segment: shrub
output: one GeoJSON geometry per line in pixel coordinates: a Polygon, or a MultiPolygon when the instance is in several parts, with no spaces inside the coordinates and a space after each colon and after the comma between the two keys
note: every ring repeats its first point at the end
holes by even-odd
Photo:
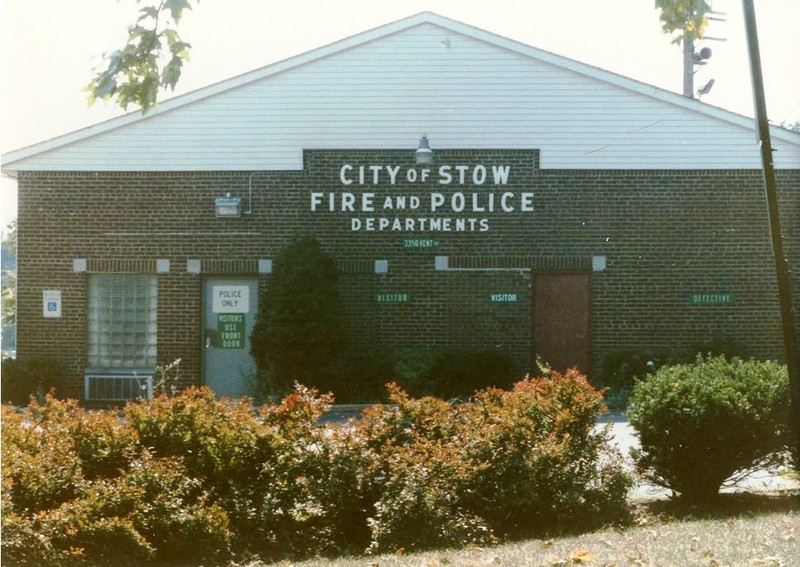
{"type": "Polygon", "coordinates": [[[228,555],[231,535],[226,514],[215,505],[208,505],[198,481],[188,477],[178,461],[152,458],[146,451],[124,474],[113,479],[103,479],[90,484],[81,496],[50,511],[40,519],[40,529],[58,550],[81,550],[81,557],[99,561],[113,560],[120,563],[135,563],[156,558],[162,561],[210,560],[228,555]]]}
{"type": "Polygon", "coordinates": [[[515,365],[511,357],[501,351],[493,350],[475,350],[473,351],[446,351],[437,356],[433,363],[428,369],[424,376],[424,383],[432,395],[445,399],[467,399],[476,391],[491,387],[498,388],[510,388],[515,380],[515,365]]]}
{"type": "Polygon", "coordinates": [[[207,388],[190,387],[175,397],[160,396],[148,402],[129,403],[125,409],[125,416],[144,447],[148,448],[158,457],[180,457],[189,475],[201,479],[217,492],[224,494],[227,487],[248,484],[258,476],[265,448],[261,442],[263,426],[257,422],[249,398],[217,400],[213,392],[207,388]]]}
{"type": "Polygon", "coordinates": [[[279,405],[264,406],[255,419],[261,426],[258,443],[262,450],[257,456],[258,474],[248,485],[241,485],[225,502],[240,538],[239,544],[254,552],[276,558],[304,556],[363,549],[368,540],[366,524],[366,507],[361,494],[363,461],[359,447],[346,431],[331,430],[319,425],[319,418],[330,408],[331,396],[318,396],[316,391],[298,385],[279,405]]]}
{"type": "Polygon", "coordinates": [[[597,386],[606,389],[605,396],[608,404],[615,409],[622,409],[626,408],[635,383],[644,379],[655,372],[659,367],[670,362],[670,355],[666,352],[658,352],[644,349],[638,350],[634,349],[609,352],[603,359],[600,366],[599,373],[594,380],[597,386]]]}
{"type": "Polygon", "coordinates": [[[32,402],[29,411],[21,414],[4,405],[3,410],[2,445],[3,457],[2,475],[15,509],[21,513],[34,513],[52,508],[75,497],[84,485],[81,462],[70,434],[70,419],[77,410],[77,401],[62,402],[48,395],[42,405],[32,402]]]}
{"type": "Polygon", "coordinates": [[[207,502],[207,495],[200,482],[186,475],[183,465],[177,460],[154,459],[139,443],[135,432],[111,412],[88,412],[78,407],[75,400],[60,401],[48,395],[42,404],[33,402],[26,413],[3,407],[3,557],[13,563],[35,565],[91,561],[137,564],[151,559],[166,560],[221,557],[228,553],[230,535],[227,516],[219,507],[207,502]]]}
{"type": "Polygon", "coordinates": [[[15,459],[13,453],[9,456],[9,443],[6,439],[7,431],[18,427],[18,422],[8,422],[13,413],[7,413],[4,406],[3,411],[3,462],[2,485],[0,489],[0,496],[2,500],[2,513],[0,517],[2,540],[2,557],[5,562],[15,565],[37,567],[44,565],[55,565],[59,555],[47,538],[38,532],[34,522],[35,516],[14,502],[13,490],[14,482],[12,475],[8,473],[9,463],[8,458],[15,459]]]}
{"type": "Polygon", "coordinates": [[[456,399],[467,400],[474,392],[489,387],[510,388],[516,377],[515,363],[508,354],[495,350],[459,350],[439,351],[431,349],[403,349],[393,353],[367,352],[351,347],[346,349],[343,343],[338,353],[331,353],[328,360],[302,382],[319,391],[332,393],[338,403],[377,403],[387,401],[385,385],[391,381],[398,383],[414,397],[434,396],[444,399],[456,399]]]}
{"type": "Polygon", "coordinates": [[[376,552],[400,549],[420,549],[488,542],[494,538],[482,520],[463,507],[461,500],[468,487],[469,463],[459,451],[457,411],[448,403],[434,397],[412,398],[396,385],[390,384],[389,389],[391,406],[374,406],[365,411],[362,419],[352,424],[354,436],[369,454],[365,485],[365,489],[374,503],[374,510],[369,520],[371,536],[370,551],[376,552]]]}
{"type": "Polygon", "coordinates": [[[631,480],[621,467],[618,454],[609,446],[607,431],[595,431],[598,418],[605,411],[601,393],[593,389],[584,375],[573,369],[562,374],[553,370],[546,378],[529,378],[520,382],[510,391],[491,389],[478,393],[473,404],[463,407],[466,434],[461,443],[474,471],[468,501],[470,507],[479,512],[496,535],[515,538],[553,531],[579,530],[626,520],[628,512],[626,499],[631,480]]]}
{"type": "Polygon", "coordinates": [[[474,392],[489,387],[510,388],[515,380],[515,364],[512,358],[505,353],[495,350],[462,350],[438,351],[427,349],[406,349],[398,351],[391,355],[379,353],[367,353],[351,349],[334,360],[322,375],[315,376],[310,385],[323,392],[332,392],[338,403],[373,403],[386,401],[386,384],[393,380],[415,397],[434,396],[444,399],[456,399],[467,400],[474,392]]]}
{"type": "Polygon", "coordinates": [[[35,358],[23,361],[10,358],[2,358],[2,384],[0,388],[3,403],[9,403],[19,406],[27,406],[32,397],[42,400],[47,393],[53,391],[57,392],[63,383],[65,370],[62,364],[55,360],[44,358],[35,358]]]}
{"type": "MultiPolygon", "coordinates": [[[[262,504],[257,501],[259,486],[274,452],[269,426],[257,417],[248,399],[217,399],[211,389],[191,387],[174,397],[160,396],[150,401],[131,403],[126,406],[125,415],[145,447],[157,458],[179,458],[188,476],[199,480],[213,502],[225,509],[236,536],[236,547],[261,546],[256,540],[272,541],[274,535],[258,529],[263,515],[262,504]]],[[[275,489],[271,486],[261,491],[275,489]]]]}
{"type": "Polygon", "coordinates": [[[394,373],[393,362],[392,358],[386,354],[360,351],[351,348],[332,364],[329,375],[323,380],[316,380],[314,386],[319,391],[332,393],[337,403],[345,404],[356,403],[374,403],[385,401],[386,397],[385,385],[391,380],[394,373]]]}
{"type": "Polygon", "coordinates": [[[280,395],[289,391],[295,380],[315,387],[330,374],[331,364],[343,353],[346,342],[343,311],[338,286],[338,272],[333,259],[323,251],[315,237],[303,237],[294,240],[279,252],[275,260],[273,273],[269,279],[265,296],[261,302],[251,339],[251,351],[258,365],[260,374],[268,383],[267,390],[280,395]]]}
{"type": "Polygon", "coordinates": [[[460,455],[455,445],[444,441],[420,439],[408,447],[398,447],[384,458],[385,467],[374,515],[369,520],[372,539],[369,550],[373,552],[391,551],[399,549],[412,550],[485,544],[496,541],[484,520],[463,505],[464,493],[469,489],[470,463],[460,455]]]}
{"type": "Polygon", "coordinates": [[[601,362],[598,375],[593,380],[597,386],[606,389],[606,400],[610,407],[622,409],[626,408],[631,394],[636,383],[651,375],[663,366],[694,362],[698,354],[705,356],[724,355],[729,358],[737,357],[743,359],[747,358],[747,347],[735,341],[725,340],[715,340],[708,343],[697,344],[681,349],[630,349],[614,351],[607,354],[601,362]]]}
{"type": "Polygon", "coordinates": [[[606,434],[593,432],[602,409],[602,396],[588,384],[587,379],[574,370],[562,375],[554,371],[549,377],[523,380],[510,391],[490,389],[476,393],[471,403],[452,405],[435,398],[412,399],[395,385],[391,389],[392,406],[370,408],[354,426],[354,433],[374,456],[367,485],[378,496],[375,515],[370,519],[373,551],[426,546],[461,545],[470,538],[475,543],[590,527],[627,519],[626,498],[631,481],[621,468],[619,456],[608,446],[606,434]]]}
{"type": "Polygon", "coordinates": [[[235,547],[277,557],[322,553],[365,545],[366,519],[365,507],[359,495],[361,463],[357,447],[342,433],[331,432],[319,426],[318,420],[330,407],[331,398],[300,385],[278,405],[266,405],[256,414],[248,400],[217,399],[208,388],[191,388],[172,398],[163,396],[150,401],[129,404],[125,412],[143,444],[159,458],[180,458],[188,476],[198,479],[209,494],[209,501],[224,510],[236,536],[235,547]]]}
{"type": "Polygon", "coordinates": [[[371,407],[361,420],[342,427],[319,425],[320,417],[329,409],[332,398],[299,385],[279,403],[254,410],[248,400],[217,400],[209,389],[191,387],[177,395],[128,404],[124,414],[83,411],[75,401],[60,401],[50,396],[25,412],[3,408],[3,556],[15,563],[26,564],[207,562],[247,553],[277,559],[315,555],[488,543],[503,538],[596,525],[621,518],[627,484],[613,459],[604,459],[605,436],[592,431],[602,407],[601,396],[575,371],[522,381],[510,392],[492,389],[477,393],[472,402],[453,405],[434,397],[412,398],[395,385],[388,390],[393,405],[371,407]]]}
{"type": "Polygon", "coordinates": [[[790,408],[786,368],[772,362],[743,361],[735,358],[729,361],[724,356],[703,358],[698,356],[695,363],[661,368],[655,375],[635,386],[628,417],[640,436],[641,449],[635,456],[638,470],[654,483],[671,489],[690,501],[701,501],[715,496],[724,482],[736,473],[762,466],[776,458],[785,446],[790,408]]]}
{"type": "MultiPolygon", "coordinates": [[[[200,480],[189,477],[180,461],[168,459],[154,459],[146,452],[131,465],[124,475],[103,483],[96,483],[81,502],[90,512],[100,513],[101,517],[126,518],[154,550],[159,560],[172,561],[212,560],[228,556],[232,536],[227,515],[217,504],[212,503],[200,480]]],[[[112,541],[109,549],[114,549],[112,541]]]]}
{"type": "Polygon", "coordinates": [[[426,383],[428,372],[440,355],[435,349],[410,348],[397,350],[393,356],[394,363],[393,368],[393,380],[412,396],[419,397],[431,395],[430,385],[426,383]]]}
{"type": "Polygon", "coordinates": [[[135,430],[115,412],[107,411],[87,412],[78,408],[69,421],[69,434],[74,444],[75,451],[80,461],[83,475],[87,480],[102,478],[112,478],[123,473],[141,452],[141,446],[135,430]]]}

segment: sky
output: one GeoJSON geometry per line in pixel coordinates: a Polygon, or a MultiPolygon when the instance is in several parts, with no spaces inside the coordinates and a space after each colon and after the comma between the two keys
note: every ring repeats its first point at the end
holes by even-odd
{"type": "MultiPolygon", "coordinates": [[[[184,16],[180,26],[181,37],[192,44],[191,62],[186,66],[176,92],[162,95],[163,99],[185,93],[422,11],[430,11],[488,31],[678,93],[682,92],[682,53],[661,30],[653,0],[312,0],[194,0],[194,10],[184,16]]],[[[127,27],[139,16],[137,0],[0,0],[0,151],[5,153],[121,115],[121,109],[100,100],[89,109],[84,89],[93,77],[93,69],[102,64],[102,54],[124,46],[127,27]]],[[[773,123],[800,121],[800,44],[797,40],[800,0],[755,0],[768,115],[773,123]]],[[[724,12],[727,22],[712,22],[707,35],[726,39],[698,44],[696,48],[711,47],[713,54],[707,65],[699,68],[694,80],[697,89],[713,77],[716,84],[703,101],[750,117],[753,113],[749,60],[745,41],[741,0],[710,0],[715,11],[724,12]]],[[[16,183],[3,175],[0,191],[0,228],[16,215],[16,183]]]]}

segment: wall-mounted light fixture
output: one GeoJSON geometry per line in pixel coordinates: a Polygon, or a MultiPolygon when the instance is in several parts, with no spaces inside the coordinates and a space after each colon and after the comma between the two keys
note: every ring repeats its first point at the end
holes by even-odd
{"type": "Polygon", "coordinates": [[[426,136],[421,137],[418,148],[415,152],[415,161],[416,165],[431,165],[433,162],[433,153],[429,145],[429,142],[426,136]]]}
{"type": "Polygon", "coordinates": [[[217,197],[215,201],[215,206],[216,218],[225,217],[229,218],[240,217],[242,213],[242,207],[241,198],[237,197],[232,197],[229,192],[223,197],[217,197]]]}

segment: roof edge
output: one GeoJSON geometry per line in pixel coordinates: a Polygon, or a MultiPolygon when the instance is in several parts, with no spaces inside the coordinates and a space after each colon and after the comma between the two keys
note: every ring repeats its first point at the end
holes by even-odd
{"type": "MultiPolygon", "coordinates": [[[[136,122],[147,120],[207,98],[329,56],[424,23],[432,24],[553,65],[586,76],[612,84],[637,93],[755,131],[756,127],[754,119],[728,110],[597,67],[538,48],[429,11],[425,11],[347,37],[325,45],[163,101],[145,114],[137,110],[34,144],[3,154],[0,158],[3,173],[15,173],[14,163],[69,144],[96,136],[136,122]]],[[[778,139],[800,146],[800,135],[776,125],[770,125],[770,134],[778,139]]]]}
{"type": "Polygon", "coordinates": [[[333,42],[266,65],[171,98],[160,102],[146,113],[136,110],[33,144],[2,154],[1,158],[3,171],[16,171],[10,167],[13,163],[62,146],[108,132],[135,122],[146,120],[218,94],[241,87],[248,84],[371,41],[409,28],[432,19],[446,19],[431,12],[422,12],[417,14],[352,35],[333,42]]]}

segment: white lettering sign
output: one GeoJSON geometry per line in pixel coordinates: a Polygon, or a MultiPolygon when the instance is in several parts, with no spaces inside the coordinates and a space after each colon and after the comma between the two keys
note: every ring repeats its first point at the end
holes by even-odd
{"type": "Polygon", "coordinates": [[[517,294],[501,293],[494,293],[489,296],[490,301],[494,303],[515,303],[518,301],[517,294]]]}
{"type": "MultiPolygon", "coordinates": [[[[458,213],[497,212],[509,213],[517,211],[524,212],[534,212],[533,193],[529,192],[480,193],[476,192],[469,193],[457,192],[447,196],[442,193],[434,192],[429,194],[429,211],[433,213],[442,212],[458,213]]],[[[324,211],[329,212],[374,212],[378,209],[389,210],[419,210],[422,202],[420,195],[385,196],[376,201],[376,193],[363,193],[359,195],[348,192],[311,192],[310,212],[324,211]]]]}
{"type": "Polygon", "coordinates": [[[509,185],[512,165],[458,164],[445,164],[432,168],[403,167],[399,165],[363,164],[346,163],[340,166],[339,178],[343,191],[315,191],[310,193],[310,211],[316,213],[350,213],[350,231],[455,232],[485,232],[490,230],[490,214],[534,213],[534,194],[529,191],[516,191],[511,187],[498,187],[509,185]],[[432,191],[417,190],[410,194],[382,194],[377,186],[393,187],[403,184],[432,187],[446,185],[455,188],[445,192],[443,187],[432,191]]]}
{"type": "Polygon", "coordinates": [[[426,182],[433,178],[438,184],[448,185],[454,183],[461,185],[471,184],[477,186],[487,184],[504,185],[508,183],[511,169],[511,165],[493,165],[489,167],[482,164],[471,166],[466,164],[448,165],[441,165],[435,170],[428,168],[407,168],[404,175],[400,176],[401,166],[397,165],[361,165],[343,164],[339,172],[339,179],[342,185],[378,185],[383,184],[396,185],[399,179],[404,179],[409,183],[426,182]]]}
{"type": "Polygon", "coordinates": [[[249,287],[245,285],[243,286],[213,286],[212,291],[212,313],[249,313],[249,287]]]}

